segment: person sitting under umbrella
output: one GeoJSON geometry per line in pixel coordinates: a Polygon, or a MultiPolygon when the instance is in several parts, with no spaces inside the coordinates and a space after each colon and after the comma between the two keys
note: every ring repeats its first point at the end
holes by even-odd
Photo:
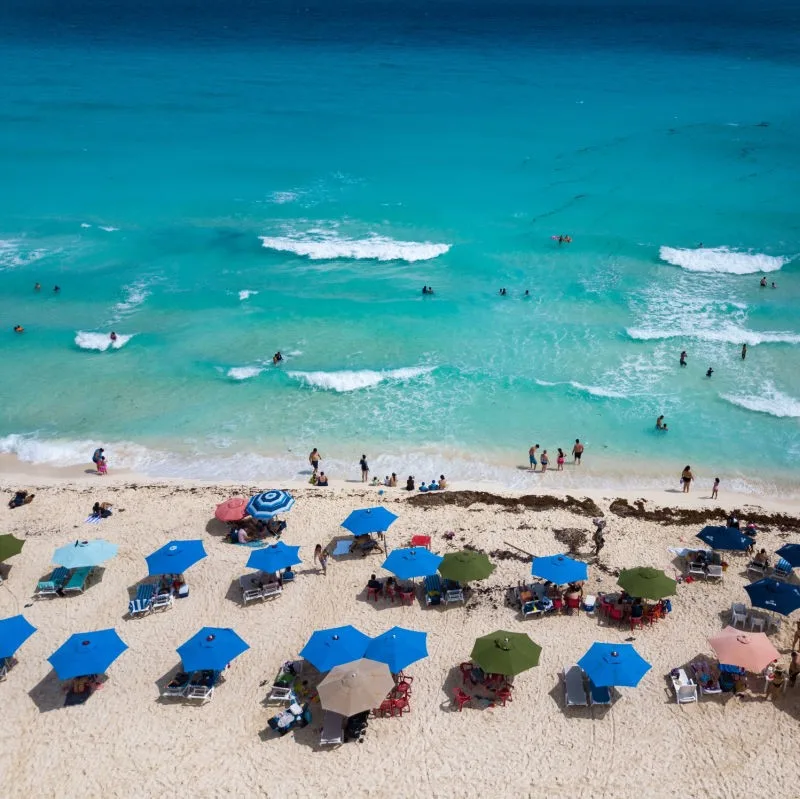
{"type": "Polygon", "coordinates": [[[272,516],[266,523],[266,533],[279,538],[282,533],[287,527],[287,523],[272,516]]]}
{"type": "Polygon", "coordinates": [[[769,558],[767,554],[765,549],[762,548],[753,558],[753,564],[765,567],[765,569],[769,567],[769,558]]]}

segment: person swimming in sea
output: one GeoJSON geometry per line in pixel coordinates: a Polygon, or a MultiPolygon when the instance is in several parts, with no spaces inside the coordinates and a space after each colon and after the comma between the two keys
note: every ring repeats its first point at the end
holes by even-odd
{"type": "Polygon", "coordinates": [[[60,293],[61,288],[57,285],[55,285],[53,290],[55,294],[56,293],[60,293]]]}
{"type": "Polygon", "coordinates": [[[709,367],[706,373],[706,377],[710,378],[712,375],[714,371],[712,367],[709,367]]]}
{"type": "Polygon", "coordinates": [[[34,288],[34,290],[38,292],[39,291],[41,290],[41,284],[38,282],[36,282],[34,288]]]}
{"type": "Polygon", "coordinates": [[[24,328],[20,325],[16,325],[13,329],[15,333],[22,333],[24,332],[24,328]]]}
{"type": "Polygon", "coordinates": [[[118,336],[117,335],[113,330],[110,334],[110,339],[112,342],[116,342],[118,340],[118,336]]]}
{"type": "Polygon", "coordinates": [[[760,287],[766,287],[767,285],[767,280],[765,276],[763,276],[760,281],[760,287]]]}
{"type": "Polygon", "coordinates": [[[426,285],[423,287],[422,294],[425,295],[432,295],[434,292],[432,287],[426,285]]]}
{"type": "Polygon", "coordinates": [[[657,418],[656,423],[656,429],[661,430],[665,429],[664,419],[664,415],[661,415],[657,418]]]}
{"type": "Polygon", "coordinates": [[[687,354],[685,350],[681,352],[680,357],[680,366],[685,367],[687,364],[686,357],[687,359],[687,354]]]}
{"type": "Polygon", "coordinates": [[[283,361],[283,357],[280,351],[277,351],[273,356],[273,364],[276,365],[282,361],[283,361]]]}
{"type": "Polygon", "coordinates": [[[499,292],[500,295],[502,296],[506,296],[507,293],[505,288],[501,288],[499,292]]]}
{"type": "Polygon", "coordinates": [[[529,298],[530,297],[530,293],[528,289],[526,289],[524,295],[525,298],[529,298]]]}

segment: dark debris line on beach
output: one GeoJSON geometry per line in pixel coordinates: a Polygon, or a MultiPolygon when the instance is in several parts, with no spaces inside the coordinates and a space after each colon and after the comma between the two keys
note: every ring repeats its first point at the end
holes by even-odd
{"type": "Polygon", "coordinates": [[[518,497],[508,497],[481,491],[447,491],[415,494],[405,501],[414,506],[423,508],[453,505],[460,507],[468,507],[475,504],[482,504],[502,507],[508,512],[521,512],[525,509],[539,511],[554,510],[565,510],[582,516],[603,516],[601,509],[590,499],[578,500],[571,496],[563,498],[545,495],[525,495],[518,497]]]}
{"type": "MultiPolygon", "coordinates": [[[[649,510],[645,509],[645,501],[640,499],[631,504],[625,499],[617,498],[610,503],[610,512],[620,517],[633,518],[664,524],[699,526],[709,523],[724,524],[730,512],[720,508],[696,509],[669,508],[665,507],[649,510]]],[[[785,532],[800,531],[800,519],[782,513],[772,514],[747,510],[743,511],[736,509],[736,515],[764,530],[768,530],[773,527],[785,532]]]]}

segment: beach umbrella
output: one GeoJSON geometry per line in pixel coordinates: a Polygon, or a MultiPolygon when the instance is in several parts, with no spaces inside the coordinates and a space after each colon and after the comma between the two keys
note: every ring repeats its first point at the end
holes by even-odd
{"type": "Polygon", "coordinates": [[[656,600],[675,594],[677,582],[670,578],[661,570],[648,567],[637,567],[632,569],[622,570],[618,579],[618,583],[630,596],[656,600]]]}
{"type": "Polygon", "coordinates": [[[328,671],[335,667],[358,659],[362,657],[370,640],[368,636],[350,625],[315,631],[305,646],[300,652],[301,657],[307,660],[320,671],[328,671]]]}
{"type": "Polygon", "coordinates": [[[364,654],[366,658],[386,664],[393,674],[397,674],[411,664],[427,656],[427,633],[407,629],[395,626],[370,641],[364,654]]]}
{"type": "Polygon", "coordinates": [[[419,577],[424,577],[435,574],[442,561],[442,557],[423,548],[400,548],[392,551],[382,565],[384,569],[393,573],[399,578],[404,580],[419,577]]]}
{"type": "Polygon", "coordinates": [[[472,660],[479,665],[484,672],[491,674],[501,674],[505,676],[513,676],[538,665],[542,648],[529,638],[528,634],[498,630],[490,634],[480,637],[476,640],[471,653],[472,660]]]}
{"type": "Polygon", "coordinates": [[[599,687],[609,687],[613,686],[636,687],[652,665],[644,660],[631,644],[603,643],[595,642],[578,662],[578,666],[583,670],[594,684],[599,687]]]}
{"type": "Polygon", "coordinates": [[[24,544],[24,540],[17,539],[13,534],[4,534],[0,536],[0,563],[15,555],[21,551],[24,544]]]}
{"type": "Polygon", "coordinates": [[[533,558],[531,570],[533,575],[549,581],[559,585],[587,580],[588,574],[588,568],[586,564],[564,554],[533,558]]]}
{"type": "Polygon", "coordinates": [[[379,706],[394,687],[394,681],[386,664],[366,658],[363,658],[334,667],[317,687],[321,707],[325,710],[334,712],[346,717],[352,716],[379,706]]]}
{"type": "Polygon", "coordinates": [[[117,554],[117,545],[101,539],[89,541],[76,541],[72,544],[60,547],[54,552],[53,563],[68,569],[94,567],[113,557],[117,554]]]}
{"type": "Polygon", "coordinates": [[[204,627],[177,649],[179,655],[183,664],[184,671],[188,672],[204,670],[215,671],[223,671],[229,663],[250,647],[232,628],[204,627]]]}
{"type": "Polygon", "coordinates": [[[65,680],[78,677],[105,673],[110,665],[128,648],[113,628],[97,631],[74,634],[48,658],[60,679],[65,680]]]}
{"type": "Polygon", "coordinates": [[[360,509],[351,512],[341,525],[354,535],[361,535],[386,531],[398,517],[383,506],[377,506],[370,508],[360,509]]]}
{"type": "Polygon", "coordinates": [[[267,520],[280,513],[289,511],[293,507],[295,500],[288,492],[280,490],[272,490],[258,493],[250,499],[246,506],[246,514],[256,519],[267,520]]]}
{"type": "Polygon", "coordinates": [[[247,562],[247,567],[254,568],[266,573],[272,573],[281,571],[291,566],[302,563],[299,557],[299,546],[289,546],[280,541],[275,544],[252,551],[247,562]]]}
{"type": "Polygon", "coordinates": [[[248,504],[248,500],[240,497],[234,497],[223,502],[215,507],[215,517],[222,522],[234,522],[242,520],[246,514],[246,508],[248,504]]]}
{"type": "Polygon", "coordinates": [[[37,629],[25,619],[23,615],[17,615],[0,621],[0,660],[12,657],[17,650],[37,629]]]}
{"type": "Polygon", "coordinates": [[[709,644],[715,652],[721,664],[733,665],[755,673],[761,672],[768,665],[781,656],[765,633],[748,633],[729,626],[720,633],[708,639],[709,644]]]}
{"type": "Polygon", "coordinates": [[[800,566],[800,544],[784,544],[776,553],[788,562],[792,568],[800,566]]]}
{"type": "Polygon", "coordinates": [[[750,548],[754,543],[754,539],[746,535],[736,528],[721,526],[707,526],[696,536],[716,550],[723,550],[744,551],[750,548]]]}
{"type": "Polygon", "coordinates": [[[169,542],[146,557],[149,575],[174,574],[182,574],[198,561],[207,557],[202,540],[175,540],[169,542]]]}
{"type": "Polygon", "coordinates": [[[487,556],[483,553],[472,550],[463,550],[458,552],[445,554],[439,567],[439,572],[442,577],[458,582],[466,582],[483,579],[489,576],[496,567],[489,560],[487,556]]]}
{"type": "Polygon", "coordinates": [[[748,594],[753,607],[763,608],[787,616],[800,607],[800,587],[770,578],[764,578],[744,587],[748,594]]]}

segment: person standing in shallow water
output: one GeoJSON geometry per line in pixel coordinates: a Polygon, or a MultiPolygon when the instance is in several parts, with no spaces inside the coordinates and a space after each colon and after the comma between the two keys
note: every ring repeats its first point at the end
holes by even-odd
{"type": "Polygon", "coordinates": [[[532,471],[536,470],[537,461],[536,457],[536,453],[539,448],[539,444],[537,444],[530,447],[529,452],[529,466],[532,471]]]}
{"type": "Polygon", "coordinates": [[[741,360],[745,360],[747,353],[747,345],[745,342],[742,346],[741,355],[741,360]]]}
{"type": "Polygon", "coordinates": [[[687,366],[687,360],[686,362],[687,354],[685,350],[681,352],[680,357],[679,365],[683,367],[687,366]]]}
{"type": "Polygon", "coordinates": [[[365,453],[364,455],[363,453],[360,460],[361,476],[361,481],[364,483],[368,482],[369,472],[369,468],[365,453]]]}
{"type": "Polygon", "coordinates": [[[682,489],[683,493],[689,493],[691,484],[694,478],[690,465],[687,465],[682,472],[681,477],[682,489]]]}

